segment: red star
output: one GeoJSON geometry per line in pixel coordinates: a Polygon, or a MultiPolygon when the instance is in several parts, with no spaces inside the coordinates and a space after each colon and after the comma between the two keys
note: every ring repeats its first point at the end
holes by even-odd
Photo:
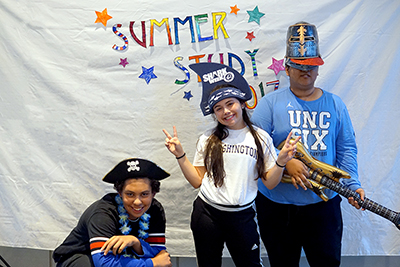
{"type": "Polygon", "coordinates": [[[253,32],[247,32],[247,36],[245,38],[250,40],[248,41],[253,41],[251,40],[255,38],[254,34],[254,30],[253,32]]]}
{"type": "Polygon", "coordinates": [[[237,15],[237,12],[241,9],[237,8],[237,5],[236,5],[232,7],[229,8],[231,8],[231,12],[229,13],[233,13],[237,15]]]}
{"type": "Polygon", "coordinates": [[[95,11],[97,16],[97,18],[95,22],[95,23],[99,23],[100,21],[106,28],[107,24],[106,26],[108,20],[112,18],[112,17],[107,14],[107,8],[106,8],[101,12],[95,11]]]}

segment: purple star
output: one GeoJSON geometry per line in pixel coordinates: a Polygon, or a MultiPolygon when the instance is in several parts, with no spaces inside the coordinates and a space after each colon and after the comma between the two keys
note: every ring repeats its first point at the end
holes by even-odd
{"type": "Polygon", "coordinates": [[[184,95],[185,94],[183,98],[187,99],[189,101],[191,97],[193,97],[193,95],[192,95],[190,90],[189,92],[184,91],[184,95]]]}
{"type": "Polygon", "coordinates": [[[154,70],[154,66],[148,69],[142,66],[142,71],[143,71],[141,75],[138,77],[141,78],[145,79],[146,83],[149,84],[150,80],[154,78],[158,78],[157,77],[153,72],[154,70]]]}
{"type": "Polygon", "coordinates": [[[284,59],[280,60],[276,60],[275,58],[272,58],[273,62],[268,68],[269,69],[274,70],[276,76],[280,71],[281,71],[285,70],[285,66],[284,68],[283,63],[284,59]]]}
{"type": "Polygon", "coordinates": [[[126,57],[125,59],[120,58],[120,62],[119,65],[121,65],[125,68],[126,65],[130,63],[128,62],[126,57]]]}

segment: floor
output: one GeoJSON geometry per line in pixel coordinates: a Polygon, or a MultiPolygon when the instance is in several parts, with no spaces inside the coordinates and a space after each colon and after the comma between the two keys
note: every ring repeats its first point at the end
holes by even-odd
{"type": "MultiPolygon", "coordinates": [[[[56,267],[51,257],[51,251],[34,249],[3,247],[0,246],[0,267],[8,267],[6,263],[11,267],[56,267]]],[[[343,256],[341,267],[400,267],[400,256],[343,256]]],[[[174,267],[196,267],[196,262],[195,258],[189,257],[173,257],[172,262],[174,267]]],[[[230,258],[224,258],[223,261],[222,267],[233,267],[235,266],[230,258]]],[[[302,257],[300,264],[300,267],[309,267],[306,259],[302,257]]],[[[269,267],[268,259],[264,258],[264,266],[269,267]]]]}

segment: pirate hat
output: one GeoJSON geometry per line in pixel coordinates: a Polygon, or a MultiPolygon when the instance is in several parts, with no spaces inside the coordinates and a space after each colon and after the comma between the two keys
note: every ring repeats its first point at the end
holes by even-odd
{"type": "Polygon", "coordinates": [[[220,101],[227,98],[234,97],[246,101],[252,99],[252,94],[249,86],[247,82],[239,72],[232,68],[223,64],[207,62],[208,63],[198,63],[189,65],[190,68],[198,74],[201,78],[203,91],[200,106],[204,116],[213,113],[213,106],[220,101]],[[225,85],[228,86],[214,92],[211,91],[218,85],[225,85]]]}
{"type": "Polygon", "coordinates": [[[324,64],[319,51],[319,40],[317,30],[315,25],[305,22],[299,22],[289,27],[287,33],[286,60],[286,64],[297,69],[303,70],[307,71],[316,67],[324,64]]]}
{"type": "Polygon", "coordinates": [[[139,158],[130,158],[122,161],[115,166],[112,170],[107,173],[103,179],[104,182],[110,183],[114,183],[118,181],[122,181],[131,178],[147,178],[155,180],[161,180],[171,175],[165,171],[160,167],[154,163],[148,160],[139,158]]]}

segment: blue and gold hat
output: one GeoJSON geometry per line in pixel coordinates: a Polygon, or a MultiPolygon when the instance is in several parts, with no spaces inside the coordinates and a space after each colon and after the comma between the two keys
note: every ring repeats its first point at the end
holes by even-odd
{"type": "Polygon", "coordinates": [[[104,182],[110,183],[114,183],[118,181],[123,181],[127,179],[134,178],[148,178],[154,180],[161,180],[166,178],[171,175],[165,171],[160,167],[154,163],[148,160],[139,158],[130,158],[124,160],[119,163],[108,173],[107,173],[103,179],[104,182]]]}
{"type": "Polygon", "coordinates": [[[298,69],[307,71],[316,67],[324,64],[319,51],[319,40],[317,30],[315,25],[305,22],[299,22],[289,27],[287,33],[286,60],[285,64],[298,69]]]}
{"type": "Polygon", "coordinates": [[[207,62],[207,63],[190,64],[189,67],[201,77],[203,91],[200,106],[204,116],[206,116],[213,113],[213,106],[220,101],[227,98],[234,97],[241,100],[246,101],[250,100],[252,98],[252,94],[248,84],[241,74],[232,68],[223,64],[207,62]],[[225,85],[227,86],[213,92],[213,89],[221,85],[225,85]]]}

